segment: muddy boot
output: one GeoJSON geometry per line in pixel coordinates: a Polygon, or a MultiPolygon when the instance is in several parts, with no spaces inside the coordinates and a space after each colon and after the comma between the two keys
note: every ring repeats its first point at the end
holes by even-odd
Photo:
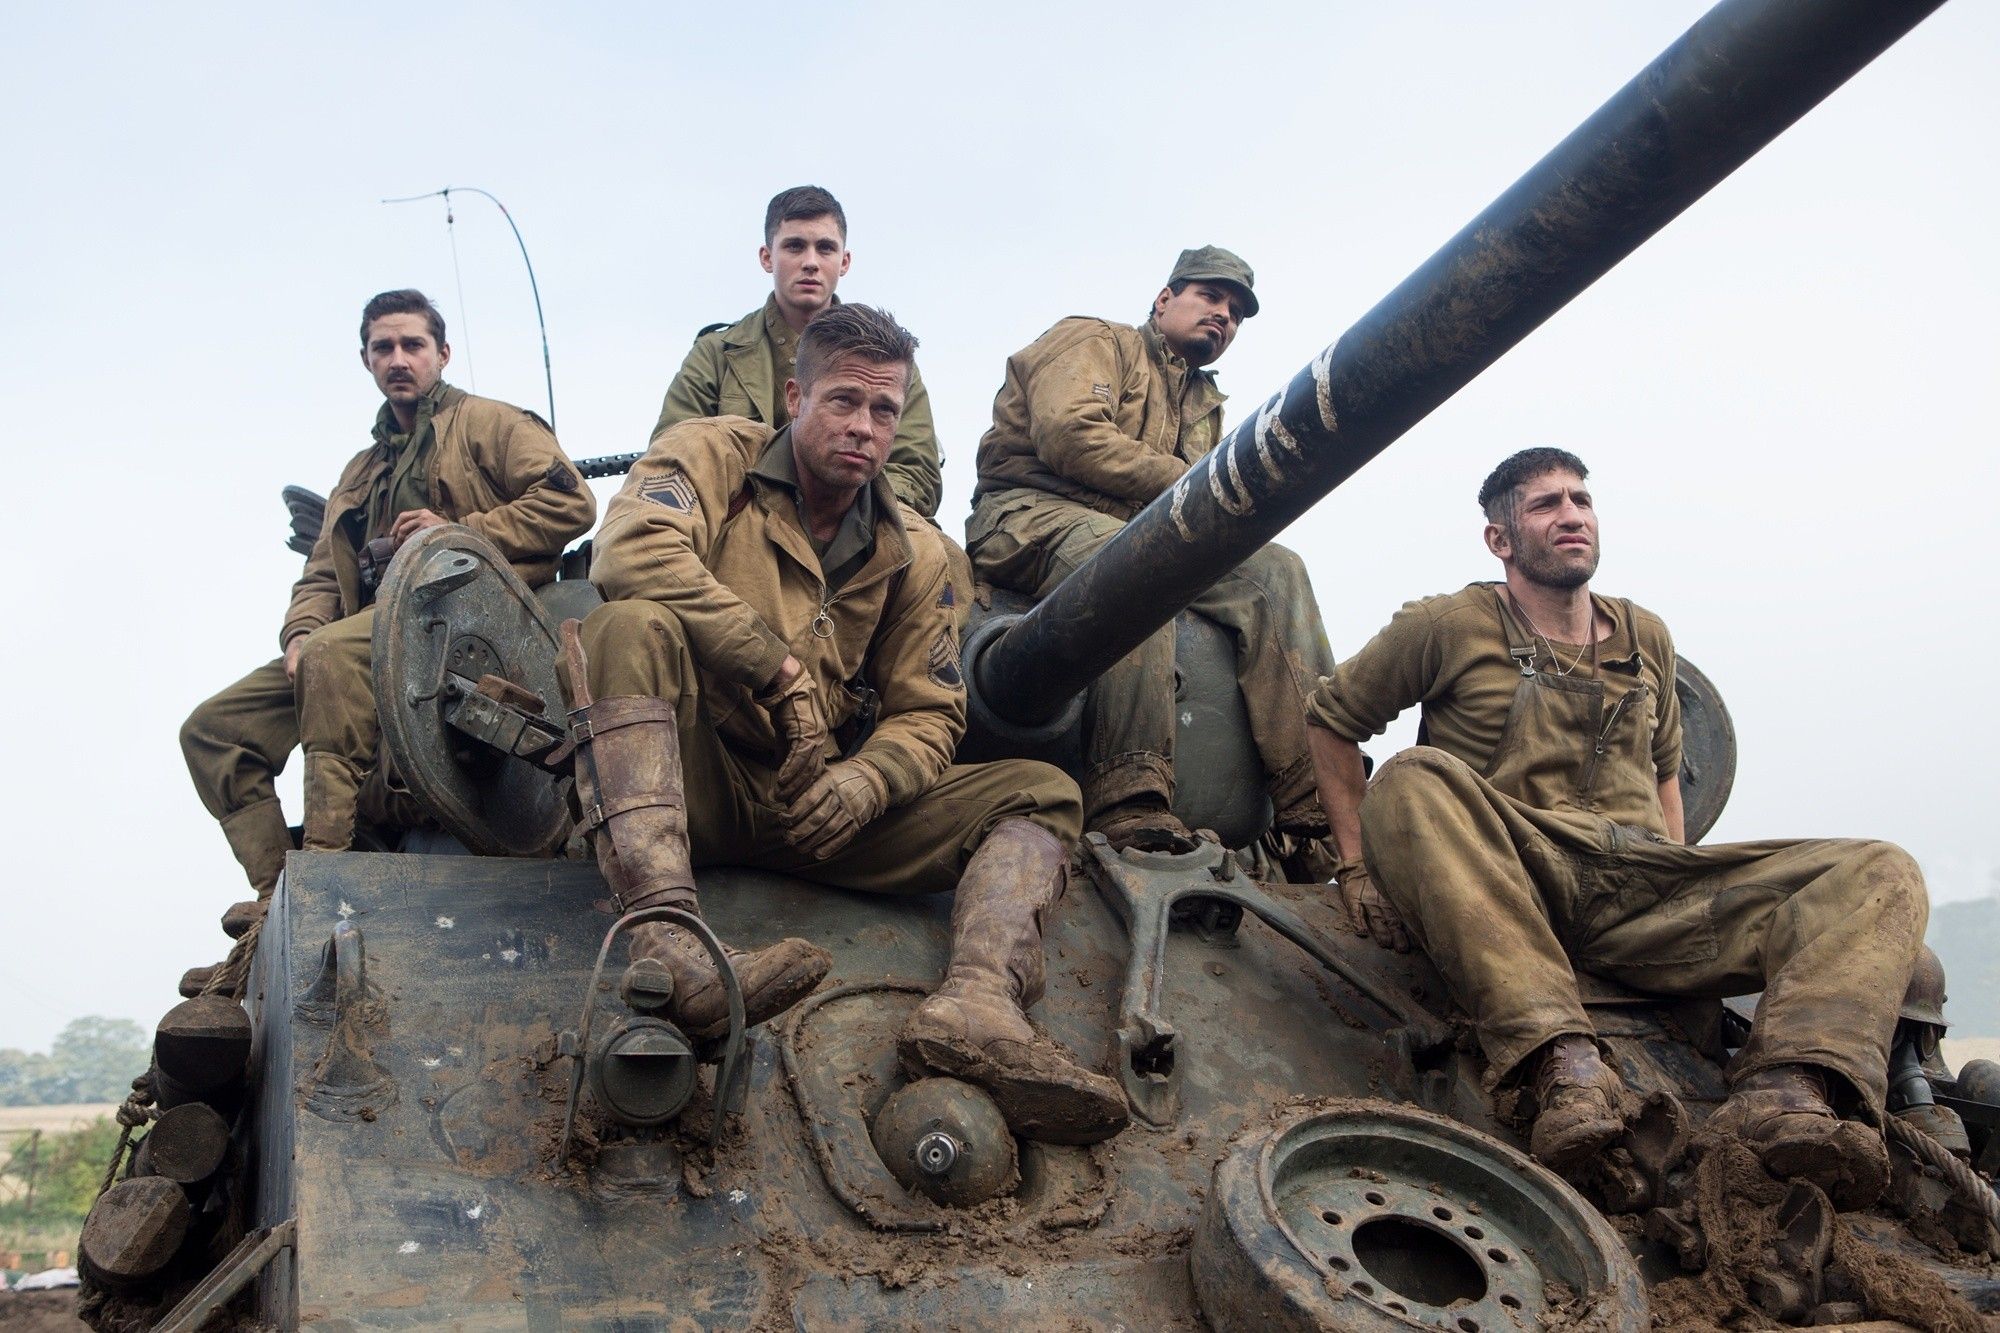
{"type": "Polygon", "coordinates": [[[1625,1112],[1633,1100],[1618,1074],[1604,1064],[1593,1038],[1572,1034],[1556,1038],[1545,1046],[1530,1087],[1536,1113],[1530,1136],[1530,1150],[1534,1158],[1566,1178],[1574,1177],[1625,1131],[1625,1112]]]}
{"type": "Polygon", "coordinates": [[[1170,810],[1162,798],[1148,795],[1124,801],[1100,811],[1090,822],[1088,831],[1104,835],[1114,850],[1133,848],[1141,850],[1182,853],[1194,850],[1197,844],[1195,836],[1170,810]]]}
{"type": "Polygon", "coordinates": [[[352,760],[331,752],[315,751],[306,754],[304,777],[305,809],[302,847],[309,851],[343,851],[352,847],[362,775],[352,760]]]}
{"type": "Polygon", "coordinates": [[[958,886],[952,911],[952,958],[940,988],[917,1008],[899,1034],[898,1049],[907,1068],[946,1074],[981,1086],[992,1096],[1011,1130],[1023,1137],[1057,1143],[1091,1143],[1110,1137],[1125,1126],[1130,1114],[1118,1083],[1081,1066],[1065,1049],[1032,1028],[1022,1010],[1040,1000],[1044,986],[1043,915],[1061,896],[1067,879],[1068,855],[1059,838],[1025,819],[1013,818],[999,822],[972,858],[958,886]]]}
{"type": "Polygon", "coordinates": [[[290,831],[278,800],[273,796],[231,812],[219,822],[234,855],[243,869],[259,900],[268,898],[275,886],[287,852],[293,848],[290,831]]]}
{"type": "MultiPolygon", "coordinates": [[[[674,710],[670,701],[646,696],[618,696],[575,710],[582,739],[575,762],[576,792],[584,829],[590,832],[600,868],[623,913],[662,906],[698,913],[687,829],[682,772],[674,710]]],[[[674,991],[667,1012],[694,1040],[708,1040],[726,1033],[729,1018],[726,991],[719,972],[701,941],[681,926],[651,921],[630,931],[629,956],[657,958],[673,975],[674,991]]],[[[748,953],[725,948],[743,993],[747,1025],[762,1023],[811,993],[827,973],[831,957],[821,948],[800,939],[786,939],[768,948],[748,953]]]]}
{"type": "Polygon", "coordinates": [[[1820,1187],[1843,1212],[1870,1207],[1889,1184],[1890,1162],[1882,1132],[1863,1123],[1840,1119],[1828,1101],[1826,1078],[1819,1070],[1803,1065],[1781,1065],[1749,1074],[1736,1082],[1729,1097],[1708,1121],[1706,1134],[1732,1136],[1752,1148],[1769,1174],[1782,1180],[1804,1180],[1820,1187]]]}

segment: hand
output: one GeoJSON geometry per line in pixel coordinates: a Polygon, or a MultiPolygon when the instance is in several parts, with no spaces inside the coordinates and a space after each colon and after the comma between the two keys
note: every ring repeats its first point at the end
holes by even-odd
{"type": "Polygon", "coordinates": [[[288,683],[295,684],[302,647],[306,634],[299,634],[291,639],[285,646],[283,664],[288,683]]]}
{"type": "Polygon", "coordinates": [[[448,519],[427,508],[414,511],[404,511],[398,514],[388,535],[398,548],[418,531],[448,523],[448,519]]]}
{"type": "Polygon", "coordinates": [[[886,787],[871,764],[857,760],[844,760],[825,767],[795,802],[789,803],[782,815],[786,844],[817,860],[825,860],[846,846],[861,828],[881,814],[887,803],[886,787]]]}
{"type": "Polygon", "coordinates": [[[795,804],[811,783],[825,770],[824,755],[829,733],[814,680],[793,657],[787,658],[772,687],[755,700],[769,712],[780,741],[775,794],[781,806],[795,804]]]}
{"type": "Polygon", "coordinates": [[[1337,884],[1351,925],[1357,934],[1374,940],[1379,946],[1404,954],[1411,950],[1411,941],[1407,928],[1394,908],[1373,882],[1364,864],[1357,861],[1342,864],[1337,873],[1337,884]]]}

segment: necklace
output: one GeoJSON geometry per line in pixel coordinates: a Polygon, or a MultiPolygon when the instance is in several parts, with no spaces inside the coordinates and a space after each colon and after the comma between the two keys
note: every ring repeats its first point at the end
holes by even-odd
{"type": "Polygon", "coordinates": [[[1574,659],[1565,668],[1548,635],[1542,632],[1518,601],[1510,592],[1508,600],[1530,629],[1541,641],[1550,658],[1554,674],[1559,678],[1566,677],[1578,667],[1586,654],[1591,655],[1594,662],[1598,638],[1595,606],[1590,606],[1590,634],[1588,644],[1579,648],[1574,659]]]}

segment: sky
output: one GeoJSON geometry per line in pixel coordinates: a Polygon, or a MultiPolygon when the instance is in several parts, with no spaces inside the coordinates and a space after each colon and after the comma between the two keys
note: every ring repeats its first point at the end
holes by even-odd
{"type": "MultiPolygon", "coordinates": [[[[293,482],[324,492],[366,436],[380,400],[357,360],[359,307],[379,289],[421,286],[450,319],[454,383],[548,413],[532,300],[512,234],[483,198],[384,206],[382,198],[477,185],[504,199],[528,241],[548,322],[559,434],[573,458],[642,449],[666,385],[698,329],[759,305],[769,285],[754,256],[769,195],[809,180],[842,198],[854,260],[840,294],[887,307],[915,332],[946,458],[943,521],[958,529],[1004,359],[1065,314],[1139,320],[1182,246],[1225,244],[1255,266],[1262,309],[1217,368],[1235,420],[1277,389],[1687,27],[1701,3],[1051,4],[997,6],[9,6],[0,123],[9,187],[0,201],[0,401],[8,415],[6,524],[19,565],[0,596],[13,647],[0,656],[14,758],[0,773],[11,836],[0,916],[0,1046],[43,1047],[68,1019],[93,1012],[152,1022],[174,1002],[178,974],[225,951],[215,918],[246,886],[186,777],[175,733],[193,705],[269,658],[297,569],[278,489],[293,482]]],[[[1742,751],[1733,800],[1711,837],[1886,836],[1917,856],[1941,902],[2000,890],[1993,818],[2000,710],[1980,702],[2000,640],[1991,510],[2000,474],[1991,401],[2000,350],[1996,161],[2000,9],[1957,0],[1924,24],[1305,517],[1282,538],[1306,558],[1336,653],[1353,652],[1402,601],[1496,575],[1480,544],[1475,489],[1497,459],[1528,444],[1561,444],[1591,464],[1606,555],[1595,587],[1654,608],[1729,701],[1742,751]]],[[[279,788],[297,818],[297,762],[279,788]]],[[[1372,749],[1409,743],[1407,721],[1372,749]]]]}

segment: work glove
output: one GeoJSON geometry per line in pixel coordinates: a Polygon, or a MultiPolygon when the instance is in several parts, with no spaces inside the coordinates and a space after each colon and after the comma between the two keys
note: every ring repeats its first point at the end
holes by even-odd
{"type": "Polygon", "coordinates": [[[789,683],[775,686],[755,700],[768,711],[780,742],[774,791],[780,805],[788,806],[798,801],[809,785],[825,771],[824,752],[830,734],[811,673],[801,668],[789,683]]]}
{"type": "Polygon", "coordinates": [[[788,803],[781,816],[786,844],[816,860],[825,860],[846,846],[861,828],[880,815],[887,805],[887,788],[872,764],[859,760],[843,760],[824,767],[795,802],[788,803]]]}
{"type": "Polygon", "coordinates": [[[1336,882],[1351,926],[1357,934],[1374,940],[1379,946],[1403,953],[1411,951],[1411,941],[1408,931],[1396,910],[1373,882],[1365,865],[1359,859],[1341,863],[1336,872],[1336,882]]]}

